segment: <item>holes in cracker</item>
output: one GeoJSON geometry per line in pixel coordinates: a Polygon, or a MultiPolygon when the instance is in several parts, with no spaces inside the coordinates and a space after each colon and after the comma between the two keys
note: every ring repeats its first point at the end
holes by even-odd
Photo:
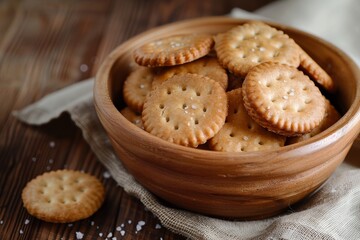
{"type": "Polygon", "coordinates": [[[205,107],[203,107],[203,111],[204,113],[207,112],[207,108],[205,107]]]}
{"type": "Polygon", "coordinates": [[[266,82],[265,85],[265,86],[269,88],[273,85],[269,82],[266,82]]]}
{"type": "Polygon", "coordinates": [[[170,117],[167,116],[165,119],[166,122],[169,122],[170,121],[170,117]]]}
{"type": "Polygon", "coordinates": [[[195,119],[194,122],[195,125],[198,125],[199,124],[199,120],[197,119],[195,119]]]}
{"type": "Polygon", "coordinates": [[[187,89],[187,87],[186,86],[182,86],[182,91],[186,91],[187,89]]]}
{"type": "Polygon", "coordinates": [[[185,109],[183,110],[188,109],[188,107],[186,103],[185,102],[182,106],[182,108],[185,109]]]}
{"type": "Polygon", "coordinates": [[[258,143],[258,145],[262,145],[260,146],[264,145],[264,142],[260,140],[258,143]]]}
{"type": "Polygon", "coordinates": [[[172,92],[171,91],[171,89],[167,89],[167,93],[169,96],[172,92]]]}
{"type": "Polygon", "coordinates": [[[230,137],[234,137],[235,135],[232,131],[229,135],[230,137]]]}
{"type": "Polygon", "coordinates": [[[238,108],[235,108],[233,112],[233,114],[237,114],[239,110],[238,108]]]}
{"type": "Polygon", "coordinates": [[[162,109],[164,109],[165,105],[164,107],[164,104],[159,104],[159,108],[162,109]]]}
{"type": "Polygon", "coordinates": [[[174,130],[179,130],[179,126],[177,125],[175,125],[174,128],[174,130]]]}
{"type": "Polygon", "coordinates": [[[247,128],[250,130],[254,129],[253,128],[253,124],[251,123],[247,123],[247,128]]]}
{"type": "Polygon", "coordinates": [[[201,96],[201,94],[198,90],[196,93],[196,96],[201,96]]]}

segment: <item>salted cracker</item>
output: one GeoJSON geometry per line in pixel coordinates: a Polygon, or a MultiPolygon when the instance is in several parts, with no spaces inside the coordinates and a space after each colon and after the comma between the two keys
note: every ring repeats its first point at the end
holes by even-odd
{"type": "Polygon", "coordinates": [[[286,136],[298,136],[310,132],[320,124],[325,115],[325,101],[320,91],[309,78],[300,71],[293,67],[282,64],[269,62],[263,63],[251,69],[244,81],[242,89],[244,104],[248,113],[258,124],[271,131],[286,136]]]}
{"type": "Polygon", "coordinates": [[[131,109],[132,108],[126,107],[125,106],[120,112],[124,117],[135,125],[142,129],[144,128],[142,122],[141,113],[136,112],[131,109]]]}
{"type": "Polygon", "coordinates": [[[160,84],[173,76],[186,73],[190,73],[202,75],[210,78],[214,80],[220,84],[225,90],[228,85],[228,77],[226,71],[218,62],[216,58],[212,57],[203,57],[203,58],[184,64],[166,68],[162,69],[158,74],[156,74],[152,83],[152,88],[156,87],[160,84]]]}
{"type": "Polygon", "coordinates": [[[341,116],[334,106],[333,106],[329,100],[325,99],[326,106],[325,109],[325,115],[324,119],[320,122],[319,126],[317,127],[309,133],[296,137],[289,138],[287,141],[287,144],[291,144],[303,141],[312,137],[324,131],[328,128],[330,127],[338,121],[341,117],[341,116]]]}
{"type": "Polygon", "coordinates": [[[22,198],[24,206],[30,214],[37,218],[48,222],[61,223],[73,222],[79,220],[84,219],[90,216],[98,210],[104,201],[105,190],[101,182],[93,176],[82,172],[70,170],[58,170],[45,173],[28,182],[22,192],[22,198]]]}
{"type": "Polygon", "coordinates": [[[150,93],[145,101],[142,114],[142,118],[145,130],[154,135],[171,142],[181,145],[195,147],[206,142],[210,138],[216,134],[224,124],[227,113],[227,99],[225,91],[220,84],[209,78],[201,75],[186,73],[188,74],[176,75],[166,81],[150,93]]]}
{"type": "Polygon", "coordinates": [[[303,71],[308,75],[309,75],[311,79],[318,83],[321,86],[327,91],[330,93],[334,93],[336,89],[335,83],[329,74],[314,60],[302,49],[301,48],[300,55],[300,66],[303,71]]]}
{"type": "Polygon", "coordinates": [[[270,132],[256,123],[248,114],[244,106],[242,95],[242,88],[238,88],[227,93],[228,101],[228,115],[225,124],[215,136],[209,140],[209,145],[212,150],[227,152],[246,152],[273,149],[284,146],[286,137],[270,132]]]}
{"type": "Polygon", "coordinates": [[[137,69],[130,73],[124,82],[123,89],[123,97],[125,102],[133,111],[137,112],[141,112],[143,107],[144,101],[147,95],[151,89],[152,82],[155,74],[153,69],[144,67],[138,67],[137,69]]]}
{"type": "Polygon", "coordinates": [[[261,63],[270,61],[284,64],[295,67],[298,67],[300,63],[299,50],[294,40],[283,32],[261,22],[250,22],[235,27],[226,32],[219,35],[215,38],[215,48],[220,64],[234,74],[238,76],[245,76],[251,68],[261,63]]]}
{"type": "Polygon", "coordinates": [[[208,34],[195,34],[187,34],[175,35],[159,39],[145,44],[141,46],[135,50],[133,55],[136,62],[140,65],[148,67],[171,66],[182,64],[193,61],[206,55],[210,52],[213,47],[214,43],[212,35],[208,34]]]}

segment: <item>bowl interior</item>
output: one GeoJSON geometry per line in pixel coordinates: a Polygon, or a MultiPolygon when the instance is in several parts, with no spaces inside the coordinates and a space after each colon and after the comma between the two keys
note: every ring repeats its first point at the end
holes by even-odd
{"type": "MultiPolygon", "coordinates": [[[[271,25],[283,31],[295,40],[320,66],[322,66],[335,81],[338,89],[335,94],[329,95],[325,92],[323,92],[337,109],[343,115],[348,111],[355,99],[359,89],[358,82],[355,81],[356,77],[353,72],[349,72],[350,67],[356,68],[356,66],[348,66],[348,62],[344,60],[344,54],[338,49],[325,41],[299,30],[268,22],[271,25]]],[[[114,52],[121,51],[117,53],[118,57],[114,62],[111,68],[108,83],[108,93],[116,108],[120,111],[125,105],[122,96],[122,85],[127,76],[133,69],[136,64],[133,59],[132,54],[135,49],[145,43],[162,37],[177,34],[198,32],[199,33],[209,33],[216,34],[227,30],[235,26],[245,22],[248,20],[234,19],[222,19],[222,21],[211,21],[206,24],[192,24],[185,21],[182,25],[175,24],[169,25],[148,31],[136,37],[121,45],[121,49],[114,50],[114,52]]]]}
{"type": "Polygon", "coordinates": [[[303,198],[316,189],[328,178],[345,157],[360,128],[360,75],[357,66],[341,51],[332,45],[311,35],[292,28],[267,22],[273,26],[282,30],[289,35],[332,76],[338,88],[336,93],[327,96],[343,116],[337,123],[325,131],[307,140],[275,150],[241,153],[229,153],[210,151],[176,145],[151,135],[125,119],[119,112],[125,105],[122,96],[122,84],[135,65],[132,54],[136,48],[150,41],[169,35],[195,32],[217,34],[243,23],[248,20],[220,17],[212,17],[175,23],[153,29],[128,40],[113,51],[102,64],[96,77],[94,93],[95,97],[95,105],[99,118],[108,134],[114,148],[124,165],[139,182],[151,191],[164,199],[181,207],[212,215],[248,218],[270,216],[303,198]]]}

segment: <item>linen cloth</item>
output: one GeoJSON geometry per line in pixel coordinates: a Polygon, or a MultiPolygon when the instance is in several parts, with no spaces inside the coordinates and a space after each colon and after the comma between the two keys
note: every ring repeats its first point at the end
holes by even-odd
{"type": "MultiPolygon", "coordinates": [[[[13,112],[16,117],[27,124],[38,125],[44,124],[57,117],[63,112],[68,112],[75,123],[82,131],[84,138],[89,144],[101,163],[106,167],[114,179],[127,193],[136,196],[161,221],[162,225],[171,230],[192,239],[273,239],[299,239],[303,240],[312,239],[360,239],[360,183],[360,160],[360,147],[353,146],[345,161],[328,181],[312,198],[300,205],[295,209],[290,208],[287,212],[279,216],[263,220],[251,221],[232,221],[209,217],[191,212],[168,207],[161,204],[158,198],[141,186],[123,167],[121,163],[114,153],[109,140],[98,119],[94,109],[92,92],[94,79],[88,79],[75,84],[49,95],[37,102],[19,111],[13,112]]],[[[355,41],[360,38],[360,32],[357,24],[360,20],[360,7],[356,0],[332,1],[318,0],[281,1],[268,5],[257,11],[257,16],[239,9],[234,9],[230,15],[235,17],[252,18],[266,18],[294,26],[324,38],[338,46],[360,63],[360,49],[356,47],[355,41]]]]}

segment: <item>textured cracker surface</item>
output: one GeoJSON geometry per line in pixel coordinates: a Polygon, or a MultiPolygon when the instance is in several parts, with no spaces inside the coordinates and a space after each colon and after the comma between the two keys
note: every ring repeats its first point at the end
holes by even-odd
{"type": "Polygon", "coordinates": [[[243,84],[243,97],[245,106],[249,114],[257,123],[273,132],[287,136],[295,136],[310,132],[319,125],[325,115],[325,101],[320,91],[309,78],[300,71],[295,68],[286,65],[274,63],[263,63],[253,68],[248,74],[243,84]]]}
{"type": "Polygon", "coordinates": [[[22,193],[22,199],[25,207],[30,214],[44,221],[58,223],[64,223],[71,222],[86,218],[90,216],[99,209],[104,199],[105,191],[103,186],[98,179],[85,173],[69,170],[59,170],[45,173],[28,182],[22,193]]]}
{"type": "Polygon", "coordinates": [[[238,88],[227,93],[229,109],[228,107],[228,115],[225,124],[220,130],[210,141],[210,148],[217,151],[234,152],[245,152],[271,149],[275,149],[279,147],[284,146],[286,138],[271,132],[265,129],[259,125],[248,115],[243,103],[242,94],[242,88],[238,88]]]}
{"type": "Polygon", "coordinates": [[[227,113],[227,97],[225,91],[218,83],[211,79],[200,75],[192,74],[185,74],[173,76],[151,92],[145,102],[142,117],[145,130],[154,135],[171,142],[186,146],[196,147],[200,144],[204,143],[216,134],[224,124],[227,113]]]}
{"type": "Polygon", "coordinates": [[[296,67],[300,65],[299,50],[295,42],[281,31],[260,22],[251,22],[237,26],[226,32],[217,36],[215,39],[215,49],[221,65],[237,76],[245,76],[251,68],[261,63],[269,61],[281,63],[296,67]]]}
{"type": "Polygon", "coordinates": [[[161,39],[145,44],[134,51],[134,57],[135,61],[140,65],[149,67],[168,66],[172,66],[189,62],[193,61],[206,55],[210,52],[213,47],[214,43],[212,35],[206,34],[186,34],[182,35],[177,35],[168,37],[161,39]]]}

